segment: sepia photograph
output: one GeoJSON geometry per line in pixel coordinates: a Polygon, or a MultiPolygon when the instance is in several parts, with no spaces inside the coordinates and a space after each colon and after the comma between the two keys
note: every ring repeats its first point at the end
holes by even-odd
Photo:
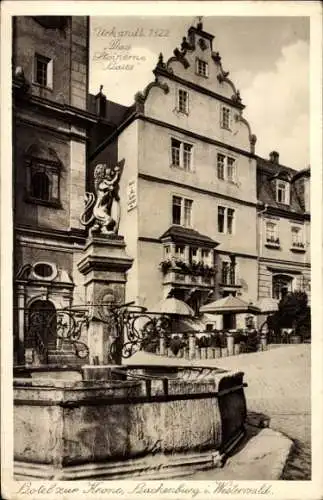
{"type": "MultiPolygon", "coordinates": [[[[313,398],[313,347],[321,335],[313,325],[313,308],[318,297],[314,274],[312,208],[321,213],[320,200],[313,205],[313,180],[321,182],[321,159],[313,158],[311,70],[312,20],[310,14],[297,15],[262,14],[238,15],[221,13],[180,2],[184,8],[146,14],[129,6],[131,14],[86,8],[83,13],[38,10],[10,16],[7,43],[11,53],[9,92],[12,96],[10,116],[11,165],[1,162],[1,173],[11,171],[11,210],[12,258],[10,267],[2,251],[2,269],[9,266],[10,352],[12,424],[12,496],[3,498],[142,498],[203,498],[276,495],[271,483],[292,485],[296,499],[298,483],[313,485],[313,398]]],[[[317,434],[317,447],[322,446],[321,436],[317,434]]]]}

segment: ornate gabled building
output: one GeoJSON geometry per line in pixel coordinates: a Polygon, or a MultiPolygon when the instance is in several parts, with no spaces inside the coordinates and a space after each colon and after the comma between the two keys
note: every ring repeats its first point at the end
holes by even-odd
{"type": "Polygon", "coordinates": [[[154,79],[143,91],[136,94],[135,102],[119,125],[117,131],[103,141],[90,156],[90,170],[99,162],[125,158],[125,167],[121,182],[121,192],[128,193],[128,200],[123,196],[120,232],[125,235],[129,254],[135,259],[128,276],[127,298],[149,308],[170,294],[188,302],[197,312],[200,306],[211,299],[230,295],[238,295],[247,300],[256,301],[258,268],[256,224],[257,219],[256,158],[254,154],[256,139],[243,115],[244,106],[239,93],[223,68],[220,55],[213,48],[213,35],[205,32],[200,22],[196,27],[189,28],[187,36],[168,61],[164,61],[161,54],[154,70],[154,79]]]}

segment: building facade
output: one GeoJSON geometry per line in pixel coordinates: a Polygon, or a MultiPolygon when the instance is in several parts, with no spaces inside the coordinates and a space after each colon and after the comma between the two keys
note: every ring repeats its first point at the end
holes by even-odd
{"type": "MultiPolygon", "coordinates": [[[[76,266],[85,241],[85,232],[79,221],[86,185],[87,143],[88,131],[97,121],[97,117],[87,112],[89,68],[88,64],[89,26],[87,17],[13,17],[13,167],[15,188],[14,205],[14,226],[15,248],[14,262],[15,318],[15,344],[18,358],[22,359],[24,347],[35,342],[34,338],[26,338],[25,331],[32,331],[32,317],[44,322],[52,310],[69,307],[74,301],[84,302],[84,294],[76,266]]],[[[53,350],[57,341],[53,331],[53,338],[39,338],[39,343],[47,343],[53,350]]]]}
{"type": "MultiPolygon", "coordinates": [[[[13,133],[15,265],[14,274],[15,306],[15,334],[17,359],[23,359],[23,349],[34,341],[25,335],[34,314],[85,303],[84,280],[77,267],[84,250],[88,233],[80,221],[86,191],[94,192],[94,169],[100,163],[111,165],[124,160],[124,167],[120,182],[121,219],[119,233],[125,237],[127,252],[134,261],[128,275],[126,299],[151,310],[161,300],[171,296],[184,300],[198,313],[202,304],[232,294],[255,304],[259,298],[278,298],[287,290],[303,288],[308,294],[310,281],[309,232],[310,224],[309,191],[309,170],[298,172],[279,164],[277,155],[266,161],[255,154],[256,139],[243,115],[244,106],[239,93],[223,67],[220,54],[213,47],[213,35],[205,32],[201,23],[190,29],[168,62],[161,55],[153,72],[153,80],[143,91],[136,94],[133,106],[127,107],[112,102],[104,96],[102,86],[96,97],[88,94],[89,66],[89,20],[85,17],[18,17],[13,20],[13,133]]],[[[219,315],[215,326],[228,328],[243,325],[223,324],[219,315]]],[[[52,339],[39,339],[54,349],[55,334],[52,339]]]]}
{"type": "Polygon", "coordinates": [[[260,202],[258,213],[259,264],[258,287],[258,293],[259,299],[272,298],[278,302],[287,292],[299,290],[307,293],[310,300],[310,283],[311,279],[310,270],[310,168],[298,171],[279,164],[279,154],[273,150],[268,161],[258,157],[257,164],[257,182],[258,198],[260,202]]]}
{"type": "Polygon", "coordinates": [[[113,150],[117,149],[119,158],[125,158],[126,167],[121,180],[121,190],[124,194],[131,189],[135,194],[135,202],[129,204],[129,199],[124,198],[120,231],[126,238],[129,253],[135,260],[128,278],[128,298],[150,309],[159,301],[171,295],[186,301],[198,312],[200,306],[210,300],[232,294],[253,302],[257,300],[257,280],[258,270],[256,229],[257,223],[257,164],[254,152],[256,139],[243,115],[243,106],[239,93],[223,68],[220,55],[213,49],[213,36],[205,32],[201,24],[190,28],[180,47],[167,62],[161,55],[154,71],[154,80],[143,92],[136,95],[132,113],[121,127],[118,136],[106,140],[92,158],[92,162],[107,161],[113,150]]]}

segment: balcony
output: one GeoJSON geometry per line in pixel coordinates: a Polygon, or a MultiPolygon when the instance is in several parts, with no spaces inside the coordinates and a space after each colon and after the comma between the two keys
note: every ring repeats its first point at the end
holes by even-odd
{"type": "Polygon", "coordinates": [[[269,248],[273,248],[278,249],[280,248],[280,239],[277,237],[278,238],[272,237],[268,238],[266,238],[265,246],[269,248]]]}
{"type": "Polygon", "coordinates": [[[290,250],[293,252],[304,253],[306,252],[305,243],[301,242],[292,242],[292,244],[290,250]]]}
{"type": "Polygon", "coordinates": [[[196,286],[208,288],[214,287],[215,281],[215,269],[212,267],[202,263],[194,263],[188,264],[183,261],[178,261],[174,262],[170,260],[165,260],[160,263],[160,268],[164,276],[163,281],[164,285],[172,284],[196,287],[196,286]]]}

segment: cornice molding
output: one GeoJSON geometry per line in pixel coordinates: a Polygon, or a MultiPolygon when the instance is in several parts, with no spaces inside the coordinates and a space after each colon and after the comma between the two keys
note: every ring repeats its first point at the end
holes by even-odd
{"type": "Polygon", "coordinates": [[[306,221],[310,221],[310,213],[305,212],[301,213],[297,213],[290,210],[277,207],[268,205],[267,206],[266,212],[263,213],[263,216],[270,215],[275,215],[280,217],[289,219],[294,220],[306,221]]]}
{"type": "Polygon", "coordinates": [[[208,195],[215,198],[221,199],[243,205],[256,208],[257,204],[249,201],[224,195],[220,193],[201,188],[188,184],[181,183],[173,180],[154,176],[149,174],[142,173],[138,172],[138,177],[144,180],[158,183],[162,184],[166,184],[181,188],[188,189],[195,192],[208,195]]]}
{"type": "Polygon", "coordinates": [[[166,128],[182,134],[208,143],[237,153],[246,156],[250,158],[255,158],[254,154],[250,152],[222,142],[211,138],[183,128],[177,126],[169,123],[164,122],[160,120],[143,115],[139,115],[135,118],[166,128]]]}
{"type": "Polygon", "coordinates": [[[73,242],[79,243],[84,245],[86,240],[86,231],[82,229],[72,228],[74,229],[65,230],[51,229],[38,227],[36,228],[28,226],[20,225],[15,225],[15,232],[17,236],[26,235],[37,238],[41,237],[51,239],[59,239],[70,243],[73,242]]]}
{"type": "Polygon", "coordinates": [[[18,125],[24,125],[30,127],[47,131],[51,134],[55,135],[61,139],[63,137],[76,140],[82,142],[87,142],[90,138],[86,135],[79,134],[68,130],[62,130],[57,128],[57,127],[35,121],[25,118],[21,117],[17,114],[15,118],[15,123],[18,125]]]}
{"type": "MultiPolygon", "coordinates": [[[[43,112],[58,115],[64,120],[72,121],[70,120],[80,121],[88,125],[92,125],[98,123],[99,121],[98,117],[94,114],[84,110],[66,104],[62,104],[45,98],[33,95],[28,92],[16,92],[15,89],[21,89],[21,84],[19,87],[14,81],[13,85],[14,95],[14,100],[17,106],[18,104],[22,104],[26,106],[32,106],[40,108],[43,112]]],[[[112,123],[111,126],[115,126],[112,123]]]]}
{"type": "Polygon", "coordinates": [[[311,268],[311,263],[301,262],[290,261],[288,260],[275,259],[264,257],[259,257],[259,263],[265,263],[272,267],[275,267],[275,265],[279,265],[294,266],[305,269],[311,268]]]}

